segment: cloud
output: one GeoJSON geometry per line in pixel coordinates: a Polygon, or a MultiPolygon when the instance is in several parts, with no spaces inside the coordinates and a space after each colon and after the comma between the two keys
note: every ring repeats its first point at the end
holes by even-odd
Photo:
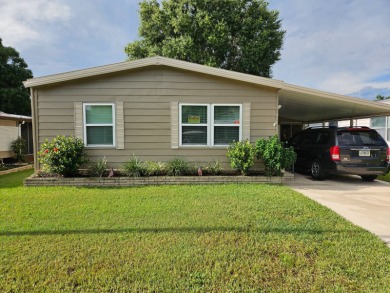
{"type": "Polygon", "coordinates": [[[48,1],[42,0],[22,0],[14,1],[0,0],[0,26],[1,36],[5,44],[8,44],[17,48],[26,49],[33,45],[38,39],[43,45],[50,42],[57,37],[54,33],[46,33],[49,31],[41,29],[42,27],[60,23],[66,23],[69,19],[71,14],[71,10],[69,6],[57,0],[48,1]]]}
{"type": "Polygon", "coordinates": [[[126,59],[124,48],[127,43],[136,38],[138,25],[138,0],[117,0],[113,3],[105,0],[29,0],[22,0],[14,1],[0,0],[0,25],[1,37],[5,46],[11,46],[18,50],[33,72],[34,76],[39,76],[74,70],[122,61],[126,59]]]}
{"type": "Polygon", "coordinates": [[[285,1],[273,0],[270,4],[271,8],[279,10],[283,27],[287,32],[281,59],[274,67],[274,77],[288,82],[344,94],[356,91],[366,86],[379,87],[390,87],[390,77],[375,81],[373,77],[386,75],[390,70],[390,39],[386,37],[388,35],[390,7],[387,0],[368,1],[361,0],[351,1],[330,0],[326,1],[307,1],[303,0],[285,1]]]}

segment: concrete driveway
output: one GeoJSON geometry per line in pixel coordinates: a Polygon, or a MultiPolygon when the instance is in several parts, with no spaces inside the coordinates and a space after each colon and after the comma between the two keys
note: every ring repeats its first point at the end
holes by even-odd
{"type": "Polygon", "coordinates": [[[390,183],[384,182],[377,180],[373,182],[365,182],[361,180],[359,176],[332,176],[323,181],[318,181],[314,180],[308,175],[303,175],[295,172],[295,180],[284,183],[297,191],[325,206],[331,209],[349,221],[377,235],[390,247],[390,183]]]}

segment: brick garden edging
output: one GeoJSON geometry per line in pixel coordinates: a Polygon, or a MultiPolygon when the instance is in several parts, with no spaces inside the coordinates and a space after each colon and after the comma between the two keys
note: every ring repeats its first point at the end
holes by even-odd
{"type": "Polygon", "coordinates": [[[34,168],[33,167],[33,165],[29,164],[31,165],[26,165],[19,167],[13,168],[8,170],[2,171],[0,171],[0,175],[3,175],[17,172],[24,171],[30,169],[34,168]]]}
{"type": "Polygon", "coordinates": [[[135,178],[125,177],[99,178],[83,177],[79,178],[47,177],[34,177],[34,175],[24,180],[24,186],[72,186],[95,187],[128,187],[135,186],[158,185],[194,185],[205,184],[244,183],[261,183],[280,184],[286,181],[294,179],[294,175],[290,173],[286,173],[281,177],[251,176],[176,176],[141,177],[135,178]]]}

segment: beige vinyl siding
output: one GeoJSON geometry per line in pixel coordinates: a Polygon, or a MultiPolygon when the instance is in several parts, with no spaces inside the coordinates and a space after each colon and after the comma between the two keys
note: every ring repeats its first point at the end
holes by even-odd
{"type": "Polygon", "coordinates": [[[250,139],[253,143],[258,137],[268,137],[275,134],[276,97],[276,90],[244,83],[166,67],[150,67],[145,69],[103,76],[98,78],[79,80],[49,87],[38,88],[38,109],[39,143],[43,142],[46,138],[50,139],[59,134],[70,135],[75,135],[75,103],[114,103],[123,102],[124,132],[124,149],[87,149],[91,162],[105,156],[110,167],[118,167],[130,157],[133,153],[144,160],[166,161],[175,156],[184,156],[190,161],[202,163],[218,159],[222,164],[227,164],[226,153],[226,148],[206,148],[202,147],[186,148],[172,148],[172,142],[179,139],[172,135],[171,103],[189,103],[242,104],[247,103],[250,107],[250,118],[248,122],[250,126],[250,139]]]}

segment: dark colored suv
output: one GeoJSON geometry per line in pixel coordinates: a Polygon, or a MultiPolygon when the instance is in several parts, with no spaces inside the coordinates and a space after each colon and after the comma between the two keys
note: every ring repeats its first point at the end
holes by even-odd
{"type": "Polygon", "coordinates": [[[334,127],[322,128],[309,128],[297,134],[288,141],[288,146],[293,146],[297,155],[296,168],[303,168],[310,171],[313,178],[318,179],[324,179],[328,173],[351,174],[360,175],[364,181],[372,181],[376,179],[378,175],[386,174],[390,169],[390,150],[385,140],[374,130],[367,127],[339,128],[334,127]]]}

